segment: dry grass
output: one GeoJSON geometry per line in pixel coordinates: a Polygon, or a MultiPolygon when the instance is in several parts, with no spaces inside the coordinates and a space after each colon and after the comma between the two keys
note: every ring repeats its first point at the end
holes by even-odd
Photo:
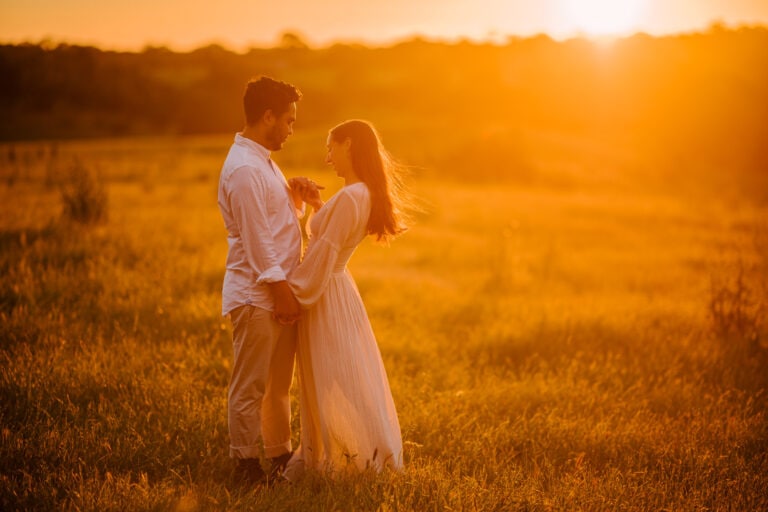
{"type": "MultiPolygon", "coordinates": [[[[0,223],[0,398],[0,507],[4,510],[634,510],[758,510],[768,508],[768,421],[766,417],[766,306],[768,267],[764,246],[766,206],[735,200],[730,190],[677,194],[628,171],[624,173],[586,161],[566,169],[542,160],[529,169],[525,183],[457,183],[426,175],[415,180],[415,191],[428,205],[413,229],[389,248],[364,243],[351,264],[374,324],[398,407],[406,446],[406,470],[400,474],[360,475],[336,481],[316,474],[298,484],[254,491],[234,485],[227,453],[225,404],[231,354],[229,326],[218,314],[226,243],[215,200],[218,171],[230,139],[226,138],[97,142],[15,146],[13,162],[1,146],[3,219],[0,223]],[[75,155],[106,185],[108,216],[99,224],[70,223],[57,185],[75,155]]],[[[308,174],[334,188],[339,183],[323,169],[289,169],[308,174]]]]}

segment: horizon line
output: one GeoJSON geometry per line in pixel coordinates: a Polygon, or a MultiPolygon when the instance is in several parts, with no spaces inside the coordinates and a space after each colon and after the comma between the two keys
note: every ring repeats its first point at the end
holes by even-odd
{"type": "Polygon", "coordinates": [[[705,26],[686,30],[663,32],[656,32],[640,30],[618,34],[590,34],[584,31],[575,31],[567,35],[558,36],[542,31],[528,34],[502,33],[491,30],[483,37],[465,35],[449,36],[435,36],[417,32],[402,36],[379,40],[366,40],[362,38],[336,38],[318,44],[309,41],[301,31],[290,29],[284,29],[273,43],[248,43],[241,45],[234,45],[218,38],[212,38],[193,45],[178,45],[148,41],[138,46],[124,46],[60,39],[49,36],[44,36],[36,41],[28,40],[0,40],[0,46],[39,46],[48,49],[53,49],[64,46],[95,48],[105,52],[128,53],[141,53],[153,49],[164,49],[174,53],[190,53],[210,47],[219,47],[233,53],[246,53],[253,50],[287,48],[285,38],[293,38],[296,44],[294,48],[304,48],[312,50],[321,50],[339,46],[361,46],[373,49],[389,48],[410,42],[421,41],[436,44],[506,45],[515,42],[545,37],[555,42],[562,43],[575,40],[587,40],[592,42],[617,41],[645,36],[656,39],[707,34],[719,30],[734,32],[746,29],[768,29],[768,23],[762,22],[729,24],[719,20],[714,20],[705,26]]]}

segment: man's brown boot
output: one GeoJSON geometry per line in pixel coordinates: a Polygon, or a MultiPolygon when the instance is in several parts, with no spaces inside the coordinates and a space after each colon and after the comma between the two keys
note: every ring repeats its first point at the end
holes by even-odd
{"type": "Polygon", "coordinates": [[[237,472],[242,482],[247,485],[258,485],[266,482],[267,476],[262,468],[260,460],[257,458],[245,458],[243,459],[238,459],[237,472]]]}

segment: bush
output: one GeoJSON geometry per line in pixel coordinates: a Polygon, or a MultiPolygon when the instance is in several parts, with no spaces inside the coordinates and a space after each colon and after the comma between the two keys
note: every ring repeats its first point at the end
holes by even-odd
{"type": "Polygon", "coordinates": [[[62,215],[66,218],[82,224],[91,224],[106,220],[108,209],[107,193],[103,183],[93,171],[77,160],[72,166],[61,188],[62,193],[63,209],[62,215]]]}
{"type": "Polygon", "coordinates": [[[737,271],[734,276],[717,278],[713,276],[709,304],[709,312],[712,325],[712,331],[719,346],[719,356],[722,369],[731,375],[732,382],[741,388],[764,389],[768,384],[768,375],[765,371],[765,366],[768,362],[768,348],[765,344],[765,323],[766,305],[763,294],[756,287],[762,276],[757,271],[748,276],[744,264],[740,262],[737,271]]]}

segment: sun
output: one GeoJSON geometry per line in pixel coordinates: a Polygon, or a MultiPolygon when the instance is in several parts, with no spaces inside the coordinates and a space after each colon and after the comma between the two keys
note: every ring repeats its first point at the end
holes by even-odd
{"type": "Polygon", "coordinates": [[[567,22],[574,30],[594,36],[608,36],[625,35],[638,27],[640,23],[643,9],[645,5],[645,0],[561,0],[563,4],[564,14],[567,22]]]}

